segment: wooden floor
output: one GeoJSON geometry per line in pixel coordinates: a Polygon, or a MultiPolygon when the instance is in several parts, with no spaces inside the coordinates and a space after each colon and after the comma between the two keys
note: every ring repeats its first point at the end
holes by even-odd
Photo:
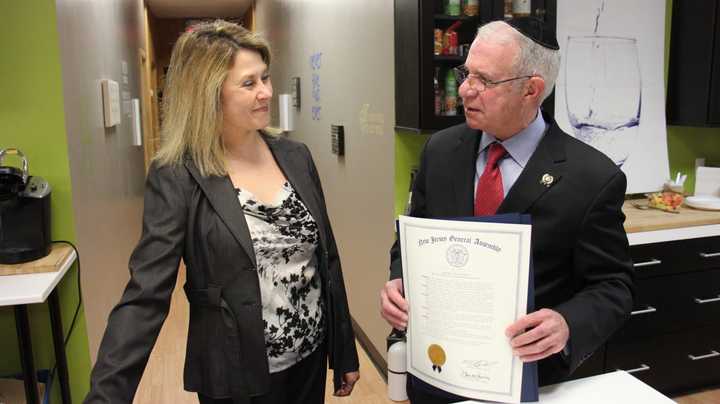
{"type": "MultiPolygon", "coordinates": [[[[197,394],[185,392],[182,387],[182,371],[184,362],[189,314],[188,303],[182,290],[185,279],[184,267],[180,269],[177,286],[174,292],[170,312],[157,341],[152,353],[136,395],[134,404],[156,404],[161,403],[184,404],[198,404],[197,394]]],[[[344,398],[332,397],[332,381],[330,372],[328,379],[325,403],[332,404],[377,404],[396,403],[386,398],[386,384],[361,347],[357,345],[360,356],[360,366],[361,380],[357,383],[351,396],[344,398]]]]}
{"type": "MultiPolygon", "coordinates": [[[[185,280],[184,268],[181,268],[176,289],[174,293],[169,315],[165,323],[152,353],[133,404],[156,404],[161,403],[184,404],[198,404],[197,394],[185,392],[182,388],[182,373],[187,335],[189,312],[188,304],[182,291],[185,280]]],[[[385,382],[359,345],[361,379],[349,398],[332,397],[332,382],[329,377],[326,392],[326,404],[362,404],[395,403],[387,399],[385,382]]],[[[674,398],[679,404],[720,404],[720,388],[674,398]]]]}

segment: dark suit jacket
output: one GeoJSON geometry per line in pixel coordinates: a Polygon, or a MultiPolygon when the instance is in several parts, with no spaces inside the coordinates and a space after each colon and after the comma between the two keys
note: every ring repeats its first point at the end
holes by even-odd
{"type": "MultiPolygon", "coordinates": [[[[131,403],[148,358],[168,311],[181,257],[187,268],[186,294],[190,303],[190,316],[184,377],[184,389],[217,398],[233,396],[236,402],[247,402],[247,397],[266,393],[269,388],[269,373],[266,354],[260,292],[254,251],[246,221],[233,186],[228,177],[202,176],[190,158],[176,166],[152,167],[147,178],[142,236],[130,259],[131,278],[118,305],[112,310],[91,377],[91,389],[85,403],[131,403]]],[[[322,188],[311,154],[305,145],[287,139],[264,136],[279,166],[317,222],[320,242],[317,252],[327,321],[326,343],[337,389],[342,373],[359,369],[338,252],[327,214],[322,188]]]]}
{"type": "MultiPolygon", "coordinates": [[[[570,357],[562,358],[557,354],[539,362],[540,384],[549,384],[562,380],[596,350],[628,318],[633,302],[633,272],[623,223],[625,218],[621,210],[627,185],[624,174],[603,154],[563,132],[550,116],[544,116],[550,127],[499,208],[498,213],[520,212],[530,214],[532,219],[532,252],[535,275],[535,309],[550,308],[562,314],[570,328],[570,357]],[[540,180],[546,172],[555,179],[550,186],[543,185],[540,180]]],[[[461,124],[436,133],[426,143],[414,183],[410,216],[433,218],[472,216],[474,211],[474,180],[476,159],[481,132],[461,124]]],[[[402,277],[402,271],[397,241],[391,251],[391,279],[402,277]]]]}

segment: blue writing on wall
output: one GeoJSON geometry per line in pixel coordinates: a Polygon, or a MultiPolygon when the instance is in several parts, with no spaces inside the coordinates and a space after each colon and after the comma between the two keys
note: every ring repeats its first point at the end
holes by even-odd
{"type": "Polygon", "coordinates": [[[321,97],[321,83],[320,72],[322,60],[322,52],[315,52],[310,56],[309,61],[312,72],[312,89],[311,91],[313,102],[311,109],[312,115],[312,120],[320,121],[321,117],[321,107],[320,103],[321,97]]]}

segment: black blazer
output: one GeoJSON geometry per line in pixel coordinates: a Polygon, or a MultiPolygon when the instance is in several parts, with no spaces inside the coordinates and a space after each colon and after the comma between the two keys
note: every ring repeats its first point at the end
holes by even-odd
{"type": "MultiPolygon", "coordinates": [[[[531,214],[532,220],[532,254],[535,276],[535,309],[550,308],[562,314],[570,328],[570,357],[562,358],[557,354],[539,362],[540,384],[550,384],[563,380],[600,346],[629,316],[633,302],[633,271],[626,234],[623,227],[625,217],[621,210],[626,188],[626,179],[623,173],[602,153],[564,133],[550,116],[543,116],[550,127],[499,208],[498,213],[518,212],[531,214]],[[544,174],[550,174],[554,179],[549,187],[540,182],[544,174]]],[[[434,218],[472,216],[474,212],[474,174],[481,132],[461,124],[436,133],[428,139],[421,157],[419,169],[414,183],[410,216],[434,218]]],[[[403,273],[397,241],[391,251],[391,279],[400,278],[403,273]]]]}
{"type": "MultiPolygon", "coordinates": [[[[181,257],[187,267],[187,281],[184,287],[190,303],[190,316],[184,377],[184,389],[217,398],[233,397],[235,402],[247,402],[248,397],[266,393],[269,388],[269,376],[264,337],[260,291],[254,251],[246,221],[229,177],[202,176],[190,158],[180,165],[159,167],[154,165],[149,171],[146,186],[142,236],[130,259],[131,278],[118,305],[112,310],[91,377],[91,389],[85,403],[131,403],[152,348],[167,314],[181,257]]],[[[326,343],[337,390],[342,373],[358,370],[358,362],[342,273],[337,248],[328,218],[321,184],[309,150],[305,145],[288,139],[263,136],[279,166],[317,223],[320,242],[317,252],[327,319],[326,343]]]]}

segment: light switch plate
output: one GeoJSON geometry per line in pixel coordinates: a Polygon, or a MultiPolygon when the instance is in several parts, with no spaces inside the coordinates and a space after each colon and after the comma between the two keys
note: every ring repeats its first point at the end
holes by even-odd
{"type": "Polygon", "coordinates": [[[120,108],[120,103],[119,86],[117,82],[107,79],[103,79],[101,82],[102,95],[104,122],[105,127],[112,127],[118,125],[120,122],[121,113],[120,108]]]}

